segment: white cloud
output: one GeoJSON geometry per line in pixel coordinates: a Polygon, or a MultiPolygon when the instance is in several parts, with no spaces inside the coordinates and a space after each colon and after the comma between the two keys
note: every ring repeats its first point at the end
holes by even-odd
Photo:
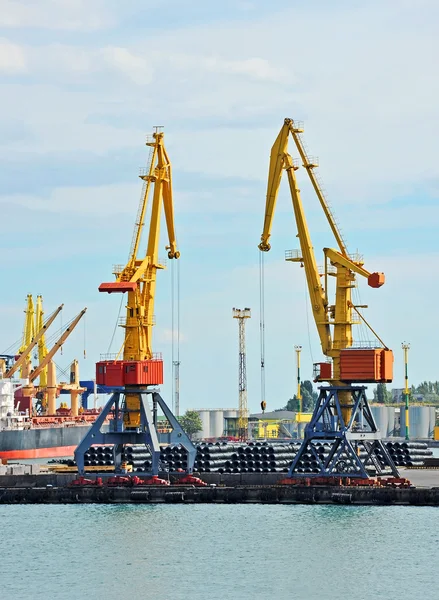
{"type": "Polygon", "coordinates": [[[161,58],[179,69],[198,71],[227,75],[240,75],[258,80],[273,81],[281,81],[286,74],[285,70],[276,66],[265,59],[258,57],[253,57],[241,59],[226,59],[218,55],[209,53],[195,54],[189,54],[181,53],[168,55],[164,52],[161,58]]]}
{"type": "Polygon", "coordinates": [[[0,72],[8,74],[19,74],[25,72],[27,69],[26,59],[24,49],[20,46],[9,41],[3,38],[4,39],[0,39],[0,72]]]}
{"type": "Polygon", "coordinates": [[[8,204],[36,210],[57,213],[69,213],[107,216],[124,213],[133,214],[137,206],[141,191],[141,185],[137,184],[110,184],[112,185],[63,187],[55,188],[45,196],[20,195],[0,196],[0,204],[8,204]]]}
{"type": "Polygon", "coordinates": [[[111,67],[121,72],[131,79],[134,83],[143,85],[151,83],[153,75],[153,69],[144,57],[136,55],[125,48],[121,47],[109,47],[101,50],[101,53],[106,63],[111,67]]]}
{"type": "Polygon", "coordinates": [[[103,0],[95,0],[91,2],[86,0],[0,0],[0,26],[14,28],[36,28],[85,31],[93,31],[108,27],[113,20],[111,12],[108,8],[108,3],[103,0]]]}

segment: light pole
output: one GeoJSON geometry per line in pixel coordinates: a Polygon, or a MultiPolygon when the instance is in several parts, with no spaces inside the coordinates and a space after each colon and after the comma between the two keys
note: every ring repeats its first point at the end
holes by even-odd
{"type": "Polygon", "coordinates": [[[405,439],[409,441],[409,394],[408,371],[408,351],[410,348],[410,344],[405,342],[402,343],[402,348],[404,352],[405,381],[404,395],[405,397],[405,439]]]}
{"type": "Polygon", "coordinates": [[[300,355],[302,347],[303,346],[297,345],[294,346],[296,352],[297,372],[297,392],[296,396],[299,401],[299,412],[302,413],[303,406],[302,405],[302,398],[300,380],[300,355]]]}

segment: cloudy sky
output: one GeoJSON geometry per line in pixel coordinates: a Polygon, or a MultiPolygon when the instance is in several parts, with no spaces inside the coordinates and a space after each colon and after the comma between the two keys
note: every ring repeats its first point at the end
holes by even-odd
{"type": "MultiPolygon", "coordinates": [[[[387,283],[377,291],[360,282],[361,301],[368,304],[367,318],[395,353],[395,387],[403,387],[402,340],[411,342],[410,375],[413,382],[438,378],[436,338],[437,325],[438,198],[439,80],[437,73],[439,7],[433,0],[316,0],[312,3],[257,0],[38,0],[0,0],[0,267],[1,287],[0,324],[2,352],[21,336],[25,294],[43,294],[47,313],[64,301],[64,323],[87,305],[86,325],[72,334],[57,362],[65,368],[73,357],[82,357],[85,333],[88,359],[81,359],[81,378],[91,378],[100,353],[108,352],[121,298],[97,293],[99,283],[112,279],[111,265],[126,261],[141,188],[137,175],[147,158],[145,139],[155,125],[162,125],[173,166],[176,224],[181,256],[181,408],[237,406],[238,359],[237,324],[232,318],[232,307],[252,307],[252,319],[247,323],[249,408],[256,411],[260,401],[258,242],[263,222],[267,168],[271,145],[286,115],[305,122],[305,139],[312,155],[320,157],[319,172],[350,249],[363,253],[368,270],[386,272],[387,283]]],[[[303,377],[308,377],[321,354],[314,323],[310,321],[302,269],[284,262],[284,250],[297,247],[291,203],[284,181],[274,222],[271,253],[265,255],[267,407],[281,408],[294,391],[294,344],[303,345],[303,377]]],[[[159,273],[154,350],[164,352],[167,378],[162,395],[171,400],[171,273],[159,273]]],[[[297,171],[318,261],[324,246],[335,246],[302,170],[297,171]]],[[[117,352],[122,338],[119,332],[110,350],[117,352]]]]}

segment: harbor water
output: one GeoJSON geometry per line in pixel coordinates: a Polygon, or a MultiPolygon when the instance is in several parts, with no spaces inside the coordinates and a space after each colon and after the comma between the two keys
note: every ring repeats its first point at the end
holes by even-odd
{"type": "Polygon", "coordinates": [[[251,505],[0,505],[1,534],[0,541],[2,600],[79,600],[91,598],[95,600],[293,600],[334,600],[344,597],[354,600],[412,600],[416,598],[438,598],[436,568],[439,546],[439,509],[424,507],[398,507],[287,505],[251,505]]]}

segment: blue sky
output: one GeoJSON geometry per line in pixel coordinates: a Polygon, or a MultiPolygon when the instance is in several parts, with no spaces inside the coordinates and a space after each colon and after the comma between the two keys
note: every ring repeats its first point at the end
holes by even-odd
{"type": "MultiPolygon", "coordinates": [[[[410,376],[414,382],[438,378],[436,342],[428,333],[437,327],[438,194],[439,82],[434,66],[439,44],[435,30],[439,9],[433,0],[391,0],[314,2],[161,0],[0,0],[0,237],[2,296],[0,311],[2,351],[21,336],[25,294],[43,294],[47,313],[64,301],[64,323],[86,305],[87,360],[82,359],[84,328],[73,333],[57,362],[64,368],[73,357],[81,358],[81,378],[91,378],[100,353],[107,352],[121,298],[97,294],[98,284],[111,278],[111,265],[126,261],[141,187],[136,175],[148,156],[144,142],[154,125],[164,125],[167,148],[173,163],[176,224],[181,254],[181,408],[237,406],[237,324],[232,318],[232,306],[251,307],[254,315],[247,325],[249,407],[256,411],[260,400],[259,380],[258,243],[262,227],[268,159],[272,143],[286,115],[305,122],[305,139],[311,153],[320,157],[319,171],[351,251],[360,250],[370,271],[385,271],[388,283],[377,291],[360,282],[361,300],[370,305],[366,316],[396,355],[394,387],[403,387],[401,341],[411,341],[410,376]]],[[[303,377],[308,377],[321,354],[314,324],[308,323],[303,271],[283,261],[284,250],[297,246],[291,205],[285,181],[281,191],[272,236],[272,250],[266,257],[266,367],[268,408],[281,408],[294,391],[294,344],[303,345],[303,377]]],[[[170,401],[171,278],[169,272],[159,274],[154,349],[164,352],[167,379],[162,394],[170,401]]],[[[334,245],[301,169],[299,177],[317,257],[321,263],[321,247],[334,245]]],[[[111,350],[119,350],[121,331],[111,350]]]]}

